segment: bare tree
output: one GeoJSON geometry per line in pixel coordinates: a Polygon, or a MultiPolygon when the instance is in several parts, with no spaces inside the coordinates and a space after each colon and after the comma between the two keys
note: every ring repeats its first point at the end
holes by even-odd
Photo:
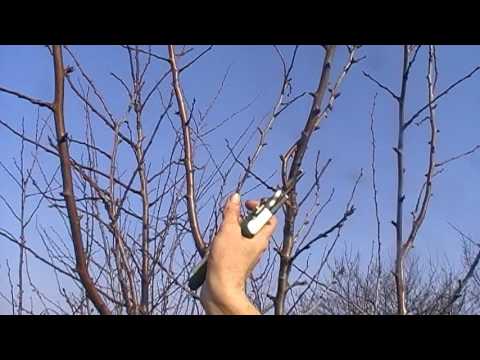
{"type": "Polygon", "coordinates": [[[392,223],[395,229],[395,268],[394,273],[396,285],[397,303],[397,313],[403,315],[408,314],[404,265],[408,254],[412,247],[426,216],[432,194],[432,180],[440,171],[434,172],[438,164],[446,165],[446,162],[437,163],[435,158],[436,150],[436,136],[438,132],[435,111],[438,100],[449,91],[473,75],[480,68],[478,67],[437,95],[436,87],[438,78],[438,71],[435,47],[431,44],[428,48],[428,59],[427,82],[428,95],[427,104],[406,120],[406,111],[407,89],[410,73],[421,47],[403,45],[403,62],[401,76],[400,94],[398,95],[364,71],[365,77],[371,80],[390,95],[397,102],[398,110],[397,144],[393,149],[396,155],[397,163],[397,171],[396,218],[392,223]],[[428,109],[428,114],[423,120],[428,120],[429,128],[429,136],[428,143],[429,147],[427,168],[425,174],[425,180],[419,192],[414,210],[410,212],[412,219],[410,229],[405,239],[403,232],[405,222],[403,217],[404,211],[404,202],[406,197],[404,186],[406,170],[405,161],[405,151],[404,144],[407,131],[417,117],[421,114],[428,109]]]}
{"type": "Polygon", "coordinates": [[[441,91],[437,92],[438,72],[436,47],[428,46],[427,104],[407,118],[408,85],[412,69],[423,46],[404,46],[399,96],[368,73],[363,74],[392,97],[397,105],[396,182],[395,252],[394,275],[384,270],[390,266],[382,258],[385,232],[381,232],[382,207],[378,195],[375,124],[376,96],[370,114],[372,185],[377,233],[367,270],[363,272],[359,258],[337,257],[335,251],[343,230],[356,211],[355,196],[365,171],[358,165],[358,175],[347,190],[332,186],[330,192],[322,181],[334,162],[322,156],[322,149],[313,152],[315,163],[308,163],[309,148],[315,133],[330,114],[351,71],[363,58],[359,45],[324,45],[317,88],[313,91],[295,88],[293,78],[302,47],[294,46],[288,55],[275,45],[270,50],[280,66],[278,92],[267,114],[236,125],[243,129],[225,140],[225,147],[212,150],[211,139],[255,102],[243,104],[228,117],[213,122],[209,115],[220,97],[230,70],[226,71],[212,100],[204,108],[185,84],[185,77],[216,48],[167,45],[159,50],[149,46],[123,45],[119,47],[125,62],[124,75],[112,71],[108,75],[123,95],[118,102],[105,92],[72,46],[46,46],[52,59],[54,100],[46,101],[0,86],[0,92],[29,103],[39,112],[34,126],[15,125],[17,119],[3,120],[9,114],[0,114],[2,130],[20,140],[19,163],[14,162],[15,173],[4,163],[1,167],[21,192],[17,201],[1,197],[19,231],[0,229],[0,237],[19,247],[18,272],[12,273],[9,260],[6,273],[11,285],[9,294],[0,293],[15,313],[35,313],[39,310],[26,305],[25,274],[36,302],[44,313],[99,314],[200,314],[199,297],[185,285],[195,263],[205,254],[221,222],[222,207],[229,191],[238,191],[244,196],[258,189],[268,192],[296,177],[306,166],[310,182],[294,189],[283,210],[284,226],[249,279],[248,295],[263,314],[322,313],[366,314],[447,313],[475,312],[478,258],[469,247],[465,252],[465,272],[460,275],[435,266],[426,273],[418,261],[408,256],[427,215],[432,195],[433,180],[450,163],[475,153],[479,145],[443,161],[436,160],[437,132],[436,108],[438,101],[450,91],[475,74],[479,67],[441,91]],[[413,124],[429,126],[426,175],[418,192],[408,233],[404,235],[405,166],[407,155],[405,140],[413,124]],[[299,106],[310,95],[311,99],[295,141],[282,149],[278,164],[266,160],[275,129],[283,129],[282,118],[294,104],[299,106]],[[33,260],[47,267],[54,276],[58,295],[44,294],[30,274],[29,265],[33,260]],[[318,225],[337,193],[347,193],[348,198],[333,222],[321,230],[318,225]],[[54,225],[37,222],[31,226],[38,213],[51,215],[54,225]],[[25,149],[34,149],[27,166],[25,149]],[[315,262],[309,260],[312,253],[322,255],[315,262]],[[34,236],[39,240],[34,243],[27,240],[34,236]],[[453,278],[461,281],[454,287],[453,278]]]}

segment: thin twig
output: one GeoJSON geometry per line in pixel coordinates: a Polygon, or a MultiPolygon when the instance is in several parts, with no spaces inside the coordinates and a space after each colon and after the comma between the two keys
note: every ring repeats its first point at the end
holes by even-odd
{"type": "Polygon", "coordinates": [[[363,70],[363,75],[372,81],[376,84],[381,88],[389,93],[394,99],[398,101],[399,100],[399,96],[397,95],[391,90],[386,86],[382,84],[370,75],[364,71],[363,70]]]}
{"type": "Polygon", "coordinates": [[[480,149],[480,144],[478,144],[475,146],[470,150],[461,154],[454,156],[444,161],[438,162],[435,165],[435,167],[441,167],[452,161],[454,161],[472,154],[477,150],[480,149]]]}
{"type": "Polygon", "coordinates": [[[2,92],[10,94],[27,101],[33,104],[38,106],[47,108],[51,110],[53,110],[53,104],[45,101],[33,98],[15,91],[2,87],[0,87],[0,92],[2,92]]]}

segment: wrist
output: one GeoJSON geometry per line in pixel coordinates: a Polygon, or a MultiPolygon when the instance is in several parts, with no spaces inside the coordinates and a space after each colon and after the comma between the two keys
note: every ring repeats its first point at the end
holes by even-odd
{"type": "Polygon", "coordinates": [[[250,301],[243,289],[225,287],[225,288],[220,287],[212,288],[207,282],[202,289],[200,300],[207,314],[216,315],[236,315],[259,314],[258,310],[255,307],[250,301]]]}
{"type": "Polygon", "coordinates": [[[209,291],[214,298],[218,298],[220,302],[226,299],[246,297],[246,279],[242,273],[237,271],[218,271],[213,265],[208,270],[205,281],[205,287],[208,287],[209,291]]]}

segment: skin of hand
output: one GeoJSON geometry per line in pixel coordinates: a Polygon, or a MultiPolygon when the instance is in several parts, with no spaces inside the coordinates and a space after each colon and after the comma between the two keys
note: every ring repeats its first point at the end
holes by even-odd
{"type": "MultiPolygon", "coordinates": [[[[247,238],[241,235],[240,220],[240,210],[241,204],[239,194],[235,193],[226,203],[223,214],[223,222],[210,247],[206,278],[200,294],[200,300],[207,314],[212,315],[260,315],[258,309],[249,301],[245,290],[246,282],[250,274],[260,259],[263,252],[267,249],[269,241],[276,226],[277,221],[274,215],[269,221],[253,238],[247,238]]],[[[248,209],[254,210],[259,202],[248,200],[245,204],[248,209]]]]}

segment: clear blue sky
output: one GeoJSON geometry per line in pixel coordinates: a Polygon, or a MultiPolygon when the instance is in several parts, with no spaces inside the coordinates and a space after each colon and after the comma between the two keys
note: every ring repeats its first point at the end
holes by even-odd
{"type": "MultiPolygon", "coordinates": [[[[333,161],[322,182],[323,200],[327,198],[333,186],[336,190],[334,200],[317,224],[318,233],[340,218],[360,168],[364,168],[364,176],[359,186],[354,203],[358,210],[344,228],[338,252],[350,249],[368,257],[371,241],[375,238],[370,165],[370,111],[374,94],[378,92],[376,112],[377,177],[382,225],[382,240],[386,257],[390,257],[395,234],[390,221],[394,218],[395,180],[395,159],[392,147],[396,141],[397,109],[392,99],[362,75],[362,69],[395,90],[399,91],[402,50],[400,46],[364,46],[360,53],[368,57],[355,66],[343,84],[333,112],[314,135],[304,162],[306,174],[301,189],[311,182],[316,151],[320,149],[322,162],[331,157],[333,161]]],[[[220,159],[226,152],[224,138],[233,140],[254,117],[258,119],[271,111],[281,85],[281,63],[272,46],[217,46],[184,74],[182,79],[185,93],[190,102],[195,98],[196,107],[204,111],[216,93],[226,71],[230,69],[223,90],[207,121],[213,126],[254,100],[253,104],[208,139],[213,154],[220,159]]],[[[431,206],[423,228],[419,233],[414,251],[425,258],[457,264],[461,258],[459,238],[447,223],[452,223],[479,240],[478,215],[480,196],[477,186],[480,180],[480,153],[451,164],[444,173],[435,179],[431,206]]],[[[439,102],[438,117],[439,134],[437,151],[438,159],[442,160],[470,149],[480,142],[480,127],[478,116],[480,105],[480,76],[474,75],[439,102]]],[[[37,46],[1,46],[0,51],[0,85],[46,100],[53,98],[51,58],[46,48],[37,46]]],[[[116,115],[121,116],[126,110],[126,95],[111,76],[110,71],[127,78],[129,70],[125,49],[108,46],[71,46],[85,68],[105,94],[116,115]]],[[[269,175],[280,167],[279,157],[297,138],[304,125],[312,100],[305,97],[281,115],[269,137],[268,145],[254,170],[263,175],[269,175]]],[[[406,204],[405,217],[407,221],[425,171],[427,158],[427,124],[411,128],[406,139],[406,204]]],[[[438,53],[440,78],[437,88],[441,90],[480,64],[480,46],[439,46],[438,53]]],[[[300,46],[293,74],[293,94],[315,90],[323,61],[323,49],[319,46],[300,46]]],[[[412,114],[426,102],[426,48],[423,48],[412,71],[407,97],[407,115],[412,114]]],[[[0,118],[18,129],[23,116],[30,135],[37,110],[29,104],[7,95],[0,94],[0,118]]],[[[18,248],[0,239],[0,290],[8,289],[5,258],[15,265],[18,248]]],[[[2,127],[0,131],[2,142],[1,160],[11,168],[19,149],[19,141],[2,127]]],[[[79,104],[71,102],[72,92],[68,91],[66,96],[67,126],[72,134],[83,131],[79,104]]],[[[3,176],[2,195],[13,201],[19,195],[11,180],[3,176]]],[[[54,212],[42,211],[37,220],[44,225],[58,226],[59,221],[54,212]]],[[[42,277],[43,265],[35,265],[33,258],[30,265],[39,272],[34,276],[45,287],[54,287],[54,278],[42,277]]],[[[11,216],[5,208],[0,209],[0,226],[17,232],[11,216]]],[[[147,80],[147,88],[166,70],[163,63],[155,62],[147,80]]],[[[158,116],[160,107],[157,98],[145,114],[150,127],[158,116]]],[[[340,47],[335,57],[334,78],[346,59],[346,51],[340,47]]],[[[172,139],[162,139],[154,144],[154,151],[163,155],[162,150],[172,139]]],[[[292,55],[293,46],[280,46],[287,60],[292,55]]],[[[32,235],[30,245],[35,248],[41,248],[40,240],[32,235]]],[[[153,51],[166,57],[166,47],[154,46],[153,51]]],[[[200,151],[197,158],[198,164],[206,160],[205,153],[200,151]]],[[[47,167],[55,165],[48,156],[42,155],[47,167]]],[[[312,259],[323,246],[312,248],[312,259]]],[[[195,55],[206,47],[196,46],[195,55]]],[[[75,82],[79,74],[77,70],[72,76],[75,82]]],[[[66,64],[73,63],[66,53],[66,64]]],[[[256,144],[256,134],[250,148],[256,144]]],[[[261,190],[255,196],[266,195],[261,190]]],[[[277,175],[271,183],[279,181],[277,175]]]]}

